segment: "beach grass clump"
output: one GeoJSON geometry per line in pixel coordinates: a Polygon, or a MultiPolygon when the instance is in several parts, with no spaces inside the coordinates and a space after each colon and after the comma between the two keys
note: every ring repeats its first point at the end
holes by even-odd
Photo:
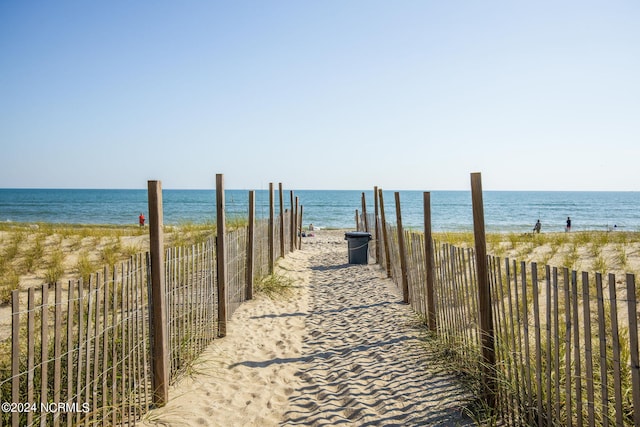
{"type": "Polygon", "coordinates": [[[474,234],[470,232],[440,232],[438,233],[433,233],[434,240],[444,242],[450,244],[454,246],[467,247],[472,247],[474,243],[474,234]]]}
{"type": "Polygon", "coordinates": [[[230,230],[234,230],[246,227],[248,226],[248,218],[246,217],[238,216],[234,216],[232,217],[227,219],[226,222],[226,227],[230,230]]]}
{"type": "Polygon", "coordinates": [[[79,255],[75,267],[78,274],[84,283],[88,283],[90,277],[97,269],[97,265],[90,260],[89,253],[86,251],[81,251],[79,255]]]}
{"type": "Polygon", "coordinates": [[[261,293],[272,299],[276,299],[279,297],[288,296],[292,293],[293,289],[294,280],[286,276],[276,273],[263,277],[256,285],[256,292],[261,293]]]}
{"type": "Polygon", "coordinates": [[[619,268],[622,270],[626,270],[628,267],[628,258],[626,249],[624,245],[624,244],[619,243],[616,247],[616,259],[618,263],[619,268]]]}
{"type": "Polygon", "coordinates": [[[208,222],[203,223],[183,222],[176,226],[165,227],[165,232],[167,237],[166,241],[168,247],[184,247],[203,243],[211,236],[215,233],[216,227],[214,223],[208,222]]]}
{"type": "Polygon", "coordinates": [[[592,270],[596,272],[605,273],[607,272],[608,265],[605,259],[602,255],[599,255],[593,258],[592,270]]]}
{"type": "Polygon", "coordinates": [[[44,276],[45,283],[52,284],[57,283],[59,279],[63,276],[65,272],[64,267],[64,262],[65,256],[61,249],[57,248],[49,255],[49,261],[48,261],[44,276]]]}
{"type": "Polygon", "coordinates": [[[101,261],[110,267],[112,267],[122,258],[121,251],[121,243],[119,238],[108,243],[104,246],[100,252],[101,261]]]}
{"type": "Polygon", "coordinates": [[[580,257],[578,251],[578,245],[574,242],[568,251],[563,258],[562,262],[562,266],[567,268],[571,270],[575,269],[578,261],[580,257]]]}
{"type": "Polygon", "coordinates": [[[20,281],[20,277],[17,273],[13,268],[4,268],[0,275],[0,304],[7,304],[11,302],[11,295],[13,290],[19,289],[20,281]]]}
{"type": "Polygon", "coordinates": [[[42,233],[37,233],[32,245],[26,252],[24,256],[24,267],[27,272],[32,272],[36,266],[37,262],[43,258],[45,249],[44,246],[46,235],[42,233]]]}
{"type": "Polygon", "coordinates": [[[143,250],[140,244],[133,243],[131,244],[126,244],[122,245],[122,253],[125,257],[129,258],[139,253],[143,252],[143,250]]]}
{"type": "Polygon", "coordinates": [[[4,250],[2,257],[5,261],[9,262],[14,260],[18,255],[20,251],[20,247],[22,243],[25,239],[25,235],[23,231],[19,231],[11,234],[9,241],[4,250]]]}

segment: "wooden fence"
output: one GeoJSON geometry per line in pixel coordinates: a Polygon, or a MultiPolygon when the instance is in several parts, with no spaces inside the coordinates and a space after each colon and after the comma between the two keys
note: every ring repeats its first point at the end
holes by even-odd
{"type": "MultiPolygon", "coordinates": [[[[93,274],[88,283],[77,280],[30,288],[25,302],[17,289],[12,295],[11,373],[0,380],[0,391],[3,404],[0,424],[17,426],[124,425],[132,425],[156,403],[153,358],[164,358],[168,360],[170,382],[175,381],[209,344],[217,337],[219,296],[216,263],[216,239],[214,235],[194,246],[164,249],[164,280],[167,334],[167,354],[155,354],[153,350],[153,307],[151,295],[151,253],[137,254],[127,261],[93,274]]],[[[280,213],[276,216],[272,207],[271,218],[251,220],[248,226],[225,233],[226,286],[224,296],[228,317],[252,294],[254,281],[273,272],[272,262],[299,247],[300,240],[295,238],[301,223],[301,214],[291,217],[298,209],[294,206],[285,211],[281,205],[280,213]]]]}
{"type": "Polygon", "coordinates": [[[545,266],[487,255],[487,277],[489,286],[494,364],[486,366],[480,322],[481,300],[479,296],[476,251],[471,248],[460,248],[432,240],[433,290],[428,287],[429,264],[426,256],[425,233],[405,230],[382,219],[377,211],[369,217],[370,230],[376,234],[378,262],[402,290],[404,279],[408,283],[407,298],[413,309],[424,317],[426,323],[431,309],[435,312],[434,333],[444,343],[450,357],[463,370],[482,380],[478,394],[483,397],[483,387],[490,386],[493,395],[483,403],[498,424],[537,426],[636,426],[640,425],[640,365],[638,355],[638,293],[634,275],[628,274],[624,277],[545,266]],[[429,303],[429,292],[433,293],[433,307],[429,303]]]}

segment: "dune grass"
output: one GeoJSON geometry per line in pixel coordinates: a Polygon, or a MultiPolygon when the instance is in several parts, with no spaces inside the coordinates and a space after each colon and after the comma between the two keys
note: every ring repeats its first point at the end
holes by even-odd
{"type": "Polygon", "coordinates": [[[272,299],[276,299],[280,297],[285,297],[290,296],[293,290],[294,280],[286,276],[275,273],[265,277],[257,283],[255,287],[257,293],[261,293],[272,299]]]}
{"type": "MultiPolygon", "coordinates": [[[[631,273],[636,274],[640,272],[640,232],[602,231],[585,231],[565,233],[497,233],[486,234],[487,250],[490,255],[522,261],[586,271],[609,272],[617,274],[631,273]]],[[[451,244],[460,247],[474,247],[473,233],[447,233],[434,233],[434,239],[439,242],[451,244]]]]}

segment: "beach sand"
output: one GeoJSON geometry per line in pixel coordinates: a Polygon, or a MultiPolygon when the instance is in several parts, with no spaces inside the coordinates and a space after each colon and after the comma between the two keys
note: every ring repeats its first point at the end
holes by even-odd
{"type": "Polygon", "coordinates": [[[170,400],[165,407],[153,410],[143,417],[142,425],[225,426],[326,426],[341,424],[350,425],[475,425],[465,414],[464,405],[472,398],[446,369],[424,338],[425,331],[410,307],[402,303],[401,293],[376,265],[348,265],[344,231],[321,231],[303,240],[303,249],[290,254],[278,262],[278,273],[294,279],[294,293],[288,297],[272,299],[260,294],[240,307],[229,321],[227,336],[214,342],[200,357],[189,374],[170,388],[170,400]]]}

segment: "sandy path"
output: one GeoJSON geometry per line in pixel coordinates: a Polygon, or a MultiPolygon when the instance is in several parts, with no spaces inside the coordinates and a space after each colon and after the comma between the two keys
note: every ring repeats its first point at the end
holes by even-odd
{"type": "Polygon", "coordinates": [[[389,425],[474,425],[460,410],[467,397],[452,376],[441,369],[437,360],[421,338],[423,331],[409,307],[401,303],[401,295],[392,282],[384,277],[376,266],[348,265],[343,232],[322,231],[315,237],[305,239],[302,251],[295,252],[279,262],[280,272],[296,279],[297,289],[294,297],[285,300],[273,301],[261,296],[242,305],[229,323],[228,336],[215,342],[202,356],[190,377],[184,379],[170,390],[171,400],[166,407],[152,411],[145,418],[143,425],[278,426],[389,425]]]}

